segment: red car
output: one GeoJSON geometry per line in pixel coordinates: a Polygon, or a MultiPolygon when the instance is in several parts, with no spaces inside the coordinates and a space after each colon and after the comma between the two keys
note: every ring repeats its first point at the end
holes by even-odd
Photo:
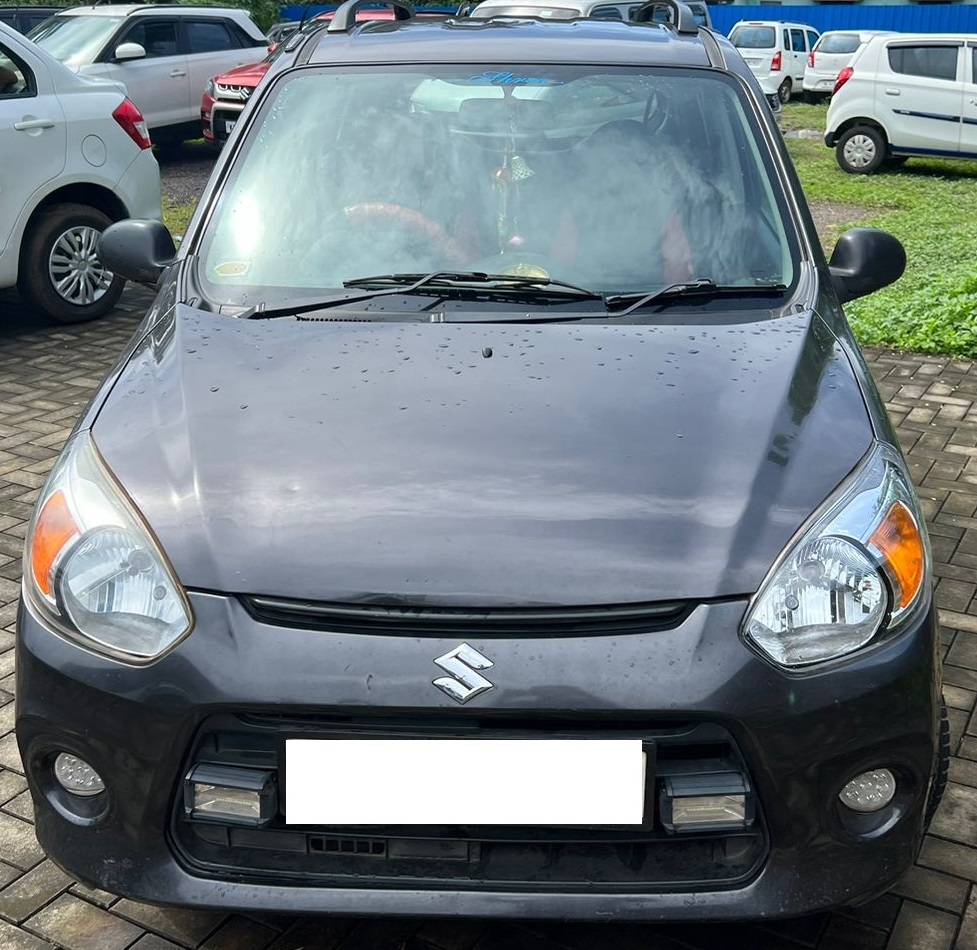
{"type": "MultiPolygon", "coordinates": [[[[241,66],[220,75],[209,81],[204,91],[201,104],[201,119],[204,139],[217,146],[223,145],[256,87],[267,72],[271,64],[284,47],[284,43],[270,47],[268,56],[258,63],[241,66]]],[[[390,20],[395,16],[390,9],[382,10],[365,10],[357,13],[357,20],[390,20]]],[[[316,16],[303,26],[303,31],[311,29],[320,22],[332,18],[333,12],[325,12],[316,16]]]]}

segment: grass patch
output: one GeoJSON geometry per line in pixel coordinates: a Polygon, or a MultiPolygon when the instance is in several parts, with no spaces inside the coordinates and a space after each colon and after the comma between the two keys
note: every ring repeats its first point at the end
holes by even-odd
{"type": "Polygon", "coordinates": [[[164,197],[162,202],[164,223],[173,235],[182,235],[186,232],[187,226],[197,203],[196,199],[182,203],[178,203],[164,197]]]}
{"type": "MultiPolygon", "coordinates": [[[[865,176],[844,174],[836,164],[834,153],[816,139],[787,138],[787,142],[808,200],[849,204],[869,211],[870,219],[859,223],[890,230],[906,247],[908,263],[905,275],[891,287],[846,305],[846,312],[859,342],[929,353],[977,357],[977,216],[969,212],[977,199],[977,162],[911,159],[901,169],[865,176]]],[[[823,107],[788,105],[795,128],[824,128],[823,107]]]]}

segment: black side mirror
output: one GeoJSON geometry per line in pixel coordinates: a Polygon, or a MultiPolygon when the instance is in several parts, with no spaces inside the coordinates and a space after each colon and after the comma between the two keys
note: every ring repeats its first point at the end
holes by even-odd
{"type": "Polygon", "coordinates": [[[157,283],[164,270],[174,262],[177,253],[173,239],[167,228],[160,221],[127,219],[111,225],[102,233],[97,251],[100,261],[112,272],[128,280],[153,285],[157,283]]]}
{"type": "Polygon", "coordinates": [[[902,276],[906,266],[906,254],[901,242],[891,234],[882,230],[866,228],[856,228],[847,231],[841,235],[830,258],[829,269],[835,291],[842,303],[867,295],[896,281],[902,276]]]}

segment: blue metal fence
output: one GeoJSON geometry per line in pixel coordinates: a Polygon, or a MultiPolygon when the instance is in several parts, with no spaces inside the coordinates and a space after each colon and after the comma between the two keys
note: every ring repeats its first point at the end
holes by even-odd
{"type": "Polygon", "coordinates": [[[882,6],[844,3],[835,5],[822,3],[814,5],[731,5],[709,6],[714,28],[726,35],[738,20],[790,20],[808,24],[820,31],[844,29],[889,30],[900,32],[931,32],[977,33],[977,4],[911,4],[903,6],[882,6]]]}
{"type": "MultiPolygon", "coordinates": [[[[977,33],[977,4],[957,4],[928,3],[897,6],[852,3],[830,4],[821,3],[805,5],[710,5],[710,11],[715,29],[727,35],[737,20],[790,20],[809,24],[820,31],[843,29],[872,29],[905,32],[932,32],[977,33]]],[[[304,5],[297,4],[282,7],[282,18],[288,20],[300,20],[305,10],[304,5]]],[[[326,10],[335,10],[335,4],[309,6],[308,18],[326,10]]],[[[452,13],[457,7],[436,8],[441,12],[452,13]]]]}

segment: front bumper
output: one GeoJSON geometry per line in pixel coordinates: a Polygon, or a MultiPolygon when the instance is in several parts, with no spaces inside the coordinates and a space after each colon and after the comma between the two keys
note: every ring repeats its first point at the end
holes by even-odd
{"type": "MultiPolygon", "coordinates": [[[[17,735],[35,803],[37,837],[56,863],[92,885],[148,902],[244,909],[354,914],[512,916],[598,919],[730,919],[799,914],[870,898],[885,889],[912,863],[918,850],[937,739],[939,690],[933,609],[910,631],[830,670],[786,676],[756,656],[736,635],[745,602],[699,605],[673,628],[619,636],[495,638],[459,631],[456,638],[370,635],[287,628],[256,620],[235,598],[192,594],[197,630],[172,653],[150,668],[131,669],[88,653],[48,632],[22,605],[19,618],[17,735]],[[722,732],[748,772],[758,799],[757,835],[741,874],[718,880],[642,873],[671,839],[654,831],[640,854],[628,844],[628,882],[606,862],[591,866],[587,886],[508,873],[507,880],[479,878],[472,862],[451,873],[424,863],[399,876],[355,866],[345,880],[322,845],[314,856],[323,829],[288,829],[294,861],[256,845],[258,866],[220,866],[232,838],[204,834],[201,845],[180,809],[183,779],[195,761],[215,755],[269,756],[268,747],[247,739],[281,720],[280,731],[352,732],[364,727],[475,735],[529,728],[541,734],[648,734],[666,747],[674,734],[703,729],[722,732]],[[853,774],[882,765],[898,773],[901,790],[886,829],[872,831],[846,824],[836,793],[853,774]],[[493,659],[494,688],[461,707],[431,685],[439,671],[432,661],[464,640],[493,659]],[[86,758],[106,779],[108,801],[81,816],[71,814],[50,777],[51,753],[63,749],[86,758]]],[[[425,829],[432,838],[479,839],[475,830],[425,829]]],[[[372,839],[392,839],[393,830],[373,828],[372,839]]],[[[727,858],[712,842],[718,868],[727,858]]]]}
{"type": "Polygon", "coordinates": [[[245,107],[245,103],[216,99],[213,103],[210,114],[210,139],[214,142],[220,144],[226,142],[245,107]]]}

